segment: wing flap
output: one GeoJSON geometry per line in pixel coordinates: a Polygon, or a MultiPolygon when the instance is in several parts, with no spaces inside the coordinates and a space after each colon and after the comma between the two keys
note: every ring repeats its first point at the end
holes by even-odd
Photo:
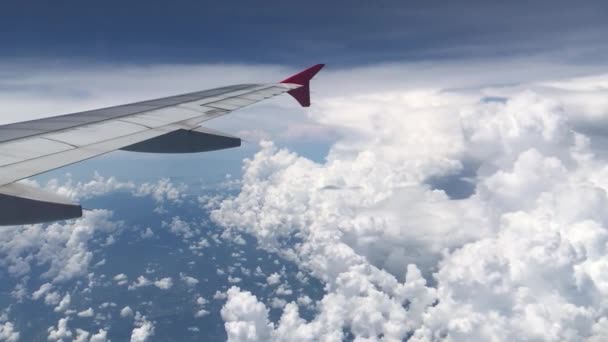
{"type": "Polygon", "coordinates": [[[60,142],[52,141],[39,137],[29,138],[31,139],[18,140],[0,144],[0,165],[7,165],[30,159],[37,158],[46,155],[53,154],[73,149],[73,147],[60,142]]]}
{"type": "Polygon", "coordinates": [[[84,126],[57,133],[44,134],[43,137],[51,140],[60,142],[77,147],[81,147],[93,144],[99,142],[119,137],[128,135],[147,130],[146,127],[132,123],[117,120],[113,120],[91,125],[84,126]]]}

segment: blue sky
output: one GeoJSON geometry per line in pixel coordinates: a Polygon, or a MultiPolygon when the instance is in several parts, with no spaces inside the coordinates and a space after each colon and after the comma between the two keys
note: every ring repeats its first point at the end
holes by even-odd
{"type": "Polygon", "coordinates": [[[578,7],[567,1],[500,2],[474,1],[445,2],[441,1],[275,1],[244,3],[240,1],[169,1],[105,1],[101,2],[59,1],[9,2],[3,5],[0,20],[1,58],[50,58],[84,60],[109,63],[267,63],[289,65],[304,65],[321,61],[342,67],[376,62],[439,59],[522,56],[552,52],[565,59],[593,61],[606,56],[602,41],[608,25],[605,18],[608,5],[598,1],[586,1],[578,7]]]}

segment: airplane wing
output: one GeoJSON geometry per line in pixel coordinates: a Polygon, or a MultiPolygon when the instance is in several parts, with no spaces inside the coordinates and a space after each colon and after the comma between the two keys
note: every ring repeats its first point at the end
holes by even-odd
{"type": "Polygon", "coordinates": [[[81,206],[66,199],[16,181],[117,150],[156,153],[183,153],[202,152],[240,146],[240,138],[201,127],[201,123],[263,100],[285,93],[291,94],[304,108],[310,105],[309,81],[324,65],[318,64],[280,82],[271,84],[242,84],[117,106],[0,126],[0,225],[29,224],[74,218],[82,216],[81,206]]]}

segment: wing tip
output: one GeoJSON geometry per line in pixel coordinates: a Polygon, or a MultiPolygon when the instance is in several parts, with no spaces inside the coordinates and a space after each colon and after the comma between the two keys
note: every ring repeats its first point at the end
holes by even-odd
{"type": "Polygon", "coordinates": [[[282,81],[279,83],[288,83],[301,85],[305,85],[326,65],[322,63],[319,63],[308,68],[294,75],[293,75],[282,81]]]}
{"type": "Polygon", "coordinates": [[[280,82],[281,83],[287,83],[301,85],[298,88],[290,90],[288,93],[297,100],[299,104],[303,107],[310,107],[310,80],[326,65],[321,63],[312,66],[280,82]]]}

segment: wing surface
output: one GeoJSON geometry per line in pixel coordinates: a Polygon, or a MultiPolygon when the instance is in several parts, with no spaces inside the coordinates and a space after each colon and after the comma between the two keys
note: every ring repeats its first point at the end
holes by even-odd
{"type": "Polygon", "coordinates": [[[48,196],[36,190],[14,182],[55,169],[117,150],[164,153],[201,152],[239,146],[241,139],[200,127],[201,123],[258,102],[287,92],[304,106],[309,106],[308,82],[323,65],[316,65],[279,83],[265,84],[242,84],[105,108],[0,126],[0,223],[5,224],[29,223],[75,217],[75,213],[81,213],[80,206],[48,196]],[[13,212],[22,212],[16,216],[5,220],[9,215],[1,211],[10,207],[13,212]],[[61,212],[62,206],[66,206],[66,217],[54,218],[54,212],[61,212]],[[35,215],[36,210],[53,214],[35,215]],[[301,93],[300,88],[305,88],[306,94],[301,93]]]}

